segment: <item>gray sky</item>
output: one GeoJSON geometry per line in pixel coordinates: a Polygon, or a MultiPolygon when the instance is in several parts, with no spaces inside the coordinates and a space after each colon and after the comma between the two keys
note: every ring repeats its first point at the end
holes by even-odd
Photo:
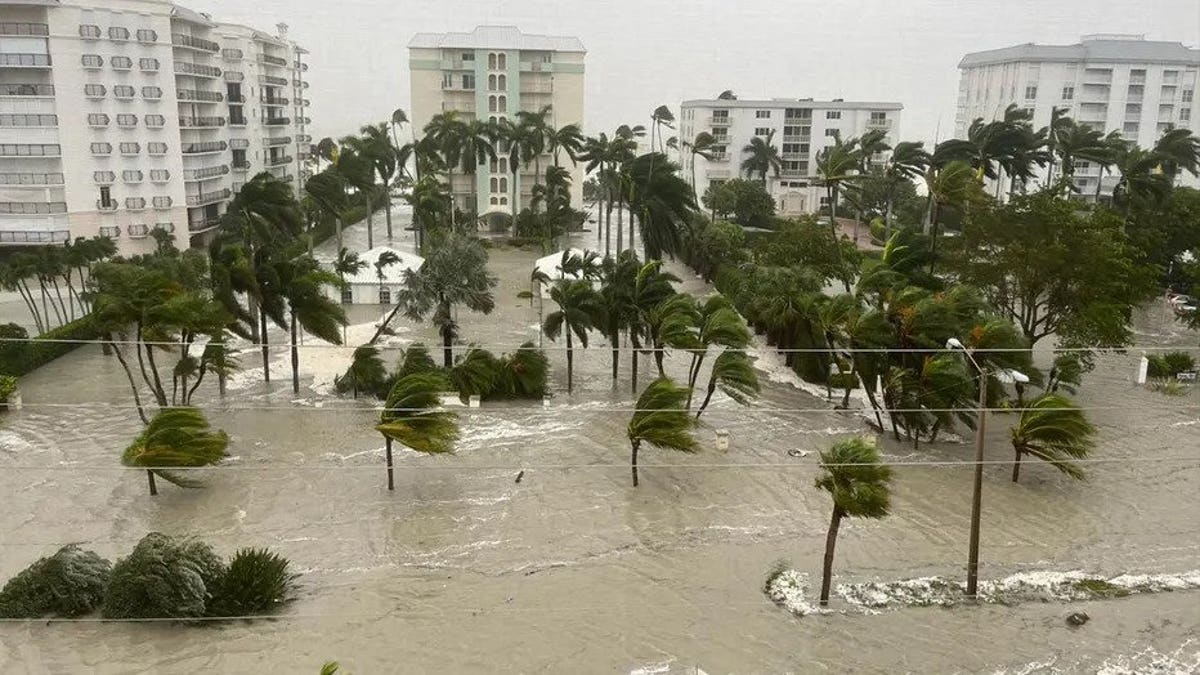
{"type": "Polygon", "coordinates": [[[804,97],[897,101],[905,105],[900,136],[908,140],[932,140],[940,127],[941,138],[953,132],[959,57],[966,52],[1026,42],[1073,43],[1084,33],[1144,33],[1149,38],[1200,44],[1200,0],[923,0],[778,0],[755,3],[745,0],[377,0],[177,0],[221,20],[243,23],[273,32],[276,22],[288,22],[293,37],[311,50],[309,74],[314,137],[345,135],[367,122],[386,120],[395,107],[408,107],[409,91],[406,44],[416,31],[464,31],[484,23],[516,25],[526,32],[577,35],[588,49],[585,130],[590,134],[613,129],[621,123],[646,124],[653,107],[666,103],[677,112],[681,100],[714,96],[724,89],[733,89],[741,98],[804,97]]]}

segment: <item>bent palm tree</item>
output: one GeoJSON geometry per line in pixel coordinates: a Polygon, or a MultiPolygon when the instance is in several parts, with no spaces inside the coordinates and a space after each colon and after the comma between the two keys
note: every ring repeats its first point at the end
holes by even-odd
{"type": "Polygon", "coordinates": [[[1066,397],[1052,393],[1046,393],[1031,401],[1023,412],[1017,424],[1012,430],[1012,443],[1015,453],[1012,481],[1018,482],[1022,457],[1027,454],[1047,462],[1072,478],[1080,479],[1084,477],[1083,470],[1070,460],[1086,458],[1094,446],[1095,427],[1086,419],[1085,414],[1066,397]]]}
{"type": "Polygon", "coordinates": [[[203,486],[200,481],[188,478],[169,470],[175,468],[187,469],[217,464],[227,455],[228,437],[224,431],[211,431],[208,421],[198,409],[186,407],[161,410],[151,420],[148,426],[122,454],[122,463],[127,466],[146,469],[150,495],[157,495],[155,480],[156,475],[179,487],[194,488],[203,486]]]}
{"type": "Polygon", "coordinates": [[[748,405],[750,401],[760,390],[759,383],[752,359],[743,352],[735,349],[721,352],[714,361],[705,397],[695,416],[697,420],[707,407],[713,394],[718,387],[728,396],[741,405],[748,405]]]}
{"type": "Polygon", "coordinates": [[[576,336],[585,349],[588,345],[588,333],[595,325],[596,319],[601,313],[601,300],[589,281],[581,280],[560,280],[550,288],[550,298],[560,306],[558,310],[547,315],[543,325],[543,331],[550,340],[555,341],[560,334],[565,333],[568,383],[568,393],[573,393],[573,356],[572,333],[576,336]]]}
{"type": "Polygon", "coordinates": [[[879,451],[870,441],[860,438],[855,438],[837,443],[828,450],[820,453],[820,464],[825,473],[816,481],[815,486],[830,493],[833,503],[831,522],[828,530],[824,560],[820,606],[828,605],[835,546],[841,519],[848,517],[881,518],[888,514],[890,503],[889,485],[892,475],[891,468],[881,463],[879,451]]]}
{"type": "Polygon", "coordinates": [[[778,177],[782,163],[778,148],[772,144],[775,132],[771,129],[765,138],[754,136],[748,144],[742,148],[742,152],[750,154],[741,164],[741,170],[751,176],[758,172],[763,188],[767,187],[767,173],[772,173],[778,177]]]}
{"type": "Polygon", "coordinates": [[[440,409],[441,403],[440,393],[450,389],[450,384],[442,374],[435,372],[420,372],[401,377],[393,386],[387,398],[379,423],[375,427],[385,438],[388,489],[394,491],[392,442],[398,442],[418,452],[429,454],[447,454],[453,452],[453,443],[459,436],[457,414],[440,409]]]}
{"type": "Polygon", "coordinates": [[[639,450],[643,442],[661,448],[690,453],[698,452],[699,446],[692,432],[695,422],[689,415],[685,405],[688,389],[675,385],[669,378],[661,378],[651,383],[638,399],[635,411],[627,429],[627,435],[631,444],[631,471],[634,488],[638,486],[638,474],[637,463],[639,450]]]}

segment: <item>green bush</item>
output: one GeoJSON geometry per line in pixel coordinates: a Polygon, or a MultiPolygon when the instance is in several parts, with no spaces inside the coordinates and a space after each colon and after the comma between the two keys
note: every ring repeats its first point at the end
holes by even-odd
{"type": "Polygon", "coordinates": [[[411,374],[429,372],[438,372],[440,368],[433,359],[429,350],[423,343],[417,342],[409,346],[404,352],[403,360],[393,379],[399,379],[411,374]]]}
{"type": "Polygon", "coordinates": [[[494,395],[500,378],[500,363],[492,353],[486,350],[476,348],[472,348],[457,361],[449,373],[449,380],[459,392],[461,398],[465,401],[471,396],[476,395],[486,398],[494,395]]]}
{"type": "Polygon", "coordinates": [[[859,379],[857,374],[847,372],[845,373],[835,373],[830,375],[829,380],[829,385],[835,389],[857,389],[859,385],[859,379]]]}
{"type": "MultiPolygon", "coordinates": [[[[2,342],[6,347],[0,351],[0,373],[16,376],[22,376],[83,345],[78,342],[51,342],[51,340],[92,340],[99,339],[101,335],[92,316],[88,315],[57,328],[52,329],[28,342],[2,342]]],[[[12,337],[21,337],[15,333],[12,337]]],[[[12,332],[10,327],[7,332],[12,332]]]]}
{"type": "Polygon", "coordinates": [[[210,616],[226,617],[255,615],[275,610],[292,598],[296,574],[289,572],[289,560],[265,549],[243,549],[236,553],[224,572],[211,588],[211,599],[208,612],[210,616]]]}
{"type": "Polygon", "coordinates": [[[1195,370],[1195,358],[1188,352],[1176,351],[1148,357],[1148,376],[1152,378],[1160,378],[1173,377],[1182,372],[1195,370]]]}
{"type": "Polygon", "coordinates": [[[112,569],[110,563],[93,552],[80,549],[77,545],[71,544],[63,547],[51,556],[40,558],[6,583],[0,593],[0,617],[7,618],[73,617],[89,613],[100,606],[112,569]]]}
{"type": "Polygon", "coordinates": [[[17,388],[18,382],[16,377],[8,375],[0,375],[0,409],[6,408],[8,403],[9,398],[17,388]]]}
{"type": "Polygon", "coordinates": [[[549,361],[543,352],[535,347],[532,342],[526,342],[512,355],[504,355],[499,361],[499,369],[498,382],[493,397],[541,399],[548,394],[549,361]]]}
{"type": "Polygon", "coordinates": [[[114,565],[102,609],[103,617],[110,618],[191,618],[205,616],[212,591],[226,572],[225,565],[208,544],[188,539],[177,539],[153,531],[142,539],[127,558],[120,560],[114,565]]]}

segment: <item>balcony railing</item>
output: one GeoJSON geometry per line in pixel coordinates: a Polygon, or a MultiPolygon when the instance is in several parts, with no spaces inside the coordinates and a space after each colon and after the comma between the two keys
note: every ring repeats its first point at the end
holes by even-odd
{"type": "Polygon", "coordinates": [[[285,86],[289,83],[286,78],[264,75],[260,74],[259,79],[263,82],[269,85],[280,86],[285,86]]]}
{"type": "Polygon", "coordinates": [[[250,162],[247,160],[236,160],[232,162],[233,170],[236,172],[245,172],[249,170],[250,166],[250,162]]]}
{"type": "Polygon", "coordinates": [[[264,119],[264,124],[272,126],[278,126],[287,125],[291,123],[290,118],[284,117],[276,117],[270,118],[271,117],[264,119]]]}
{"type": "Polygon", "coordinates": [[[231,196],[231,191],[228,187],[223,189],[206,193],[202,193],[194,195],[188,195],[186,200],[189,207],[201,206],[227,199],[231,196]]]}
{"type": "Polygon", "coordinates": [[[710,162],[718,163],[722,163],[730,161],[730,155],[726,153],[718,153],[711,156],[710,162]]]}
{"type": "Polygon", "coordinates": [[[243,59],[244,55],[243,51],[241,49],[233,48],[227,48],[222,50],[222,57],[228,60],[233,60],[235,61],[243,59]]]}
{"type": "Polygon", "coordinates": [[[172,44],[175,46],[189,48],[214,54],[220,51],[220,45],[216,42],[184,34],[172,33],[172,44]]]}
{"type": "Polygon", "coordinates": [[[219,78],[222,74],[221,69],[216,67],[188,62],[176,61],[174,65],[174,72],[178,74],[212,78],[219,78]]]}
{"type": "Polygon", "coordinates": [[[230,172],[229,165],[220,165],[198,169],[184,169],[184,181],[200,181],[226,175],[230,172]]]}
{"type": "Polygon", "coordinates": [[[293,156],[283,155],[284,156],[268,157],[265,161],[266,166],[279,166],[292,163],[294,160],[293,156]]]}
{"type": "Polygon", "coordinates": [[[780,172],[780,176],[784,178],[802,178],[807,174],[803,171],[799,170],[790,169],[788,170],[784,170],[780,172]]]}
{"type": "Polygon", "coordinates": [[[714,116],[708,119],[710,126],[719,127],[726,127],[732,125],[732,118],[730,117],[714,116]]]}
{"type": "Polygon", "coordinates": [[[0,56],[0,66],[21,67],[48,67],[52,64],[49,54],[11,53],[2,53],[0,56]]]}
{"type": "Polygon", "coordinates": [[[224,151],[228,148],[228,144],[224,141],[211,141],[207,142],[203,142],[184,144],[181,149],[182,154],[199,154],[224,151]]]}
{"type": "Polygon", "coordinates": [[[269,147],[290,144],[294,140],[290,137],[280,137],[276,138],[265,138],[263,142],[265,146],[269,147]]]}
{"type": "Polygon", "coordinates": [[[64,185],[64,174],[60,173],[0,173],[0,185],[7,186],[29,186],[64,185]]]}
{"type": "Polygon", "coordinates": [[[26,84],[4,83],[0,85],[0,96],[39,96],[52,97],[55,93],[54,85],[50,84],[26,84]]]}
{"type": "Polygon", "coordinates": [[[811,141],[811,135],[784,135],[783,138],[783,142],[788,143],[807,143],[811,141]]]}
{"type": "Polygon", "coordinates": [[[0,35],[35,36],[48,36],[48,24],[40,23],[14,22],[0,22],[0,35]]]}
{"type": "Polygon", "coordinates": [[[887,119],[869,119],[866,124],[867,128],[872,129],[891,129],[891,120],[887,119]]]}
{"type": "Polygon", "coordinates": [[[287,67],[288,63],[286,59],[265,54],[259,54],[259,61],[262,63],[283,67],[287,67]]]}
{"type": "Polygon", "coordinates": [[[299,68],[303,72],[308,71],[309,67],[308,63],[303,63],[299,61],[293,61],[293,68],[299,68]]]}
{"type": "Polygon", "coordinates": [[[116,200],[110,199],[106,204],[102,199],[97,199],[96,204],[97,210],[104,211],[113,211],[117,210],[118,206],[116,200]]]}
{"type": "Polygon", "coordinates": [[[245,102],[245,96],[241,94],[231,94],[227,97],[227,101],[232,104],[236,103],[240,104],[245,102]]]}
{"type": "Polygon", "coordinates": [[[225,126],[226,122],[225,118],[216,116],[203,116],[199,117],[183,117],[179,118],[179,126],[182,128],[215,128],[225,126]]]}
{"type": "Polygon", "coordinates": [[[221,222],[220,218],[211,218],[205,220],[194,222],[189,222],[188,226],[189,232],[194,234],[206,232],[221,226],[221,222]]]}
{"type": "Polygon", "coordinates": [[[211,102],[218,103],[224,101],[224,95],[218,92],[187,89],[177,89],[178,100],[185,101],[211,102]]]}
{"type": "Polygon", "coordinates": [[[285,106],[289,105],[289,101],[287,98],[275,97],[270,97],[262,99],[262,104],[265,106],[285,106]]]}

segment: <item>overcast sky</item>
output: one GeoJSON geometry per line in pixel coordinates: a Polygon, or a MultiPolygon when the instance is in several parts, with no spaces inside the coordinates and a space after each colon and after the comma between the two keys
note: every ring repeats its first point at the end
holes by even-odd
{"type": "Polygon", "coordinates": [[[415,32],[467,31],[479,24],[510,24],[529,32],[580,36],[587,50],[585,131],[594,133],[624,124],[647,123],[651,110],[664,102],[677,112],[682,99],[713,97],[730,88],[742,98],[803,97],[896,101],[904,105],[900,137],[913,140],[933,140],[953,132],[959,58],[966,52],[1026,42],[1073,43],[1085,33],[1139,33],[1151,38],[1200,45],[1200,0],[821,0],[687,0],[176,0],[220,20],[243,23],[272,32],[277,22],[287,22],[293,37],[309,49],[313,137],[344,135],[367,122],[386,120],[395,107],[409,108],[407,44],[415,32]]]}

